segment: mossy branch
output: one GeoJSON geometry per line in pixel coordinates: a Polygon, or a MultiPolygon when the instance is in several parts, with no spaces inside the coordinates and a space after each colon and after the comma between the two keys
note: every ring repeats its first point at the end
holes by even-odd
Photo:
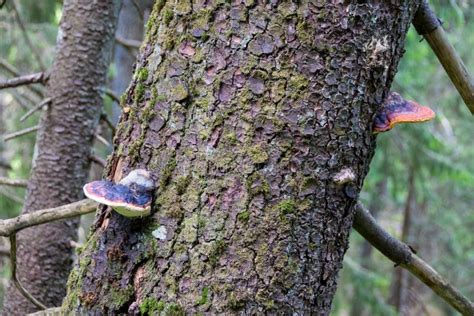
{"type": "Polygon", "coordinates": [[[464,315],[474,315],[474,304],[446,280],[434,269],[414,253],[412,249],[406,244],[398,240],[392,236],[381,227],[377,223],[370,213],[365,207],[358,203],[356,206],[354,221],[353,225],[354,229],[385,256],[411,273],[435,292],[439,296],[455,309],[464,315]]]}

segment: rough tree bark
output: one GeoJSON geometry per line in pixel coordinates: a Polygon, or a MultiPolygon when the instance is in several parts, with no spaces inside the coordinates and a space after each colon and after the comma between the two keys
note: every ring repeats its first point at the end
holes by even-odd
{"type": "MultiPolygon", "coordinates": [[[[87,179],[91,144],[102,106],[101,88],[105,81],[114,30],[120,2],[113,0],[94,2],[82,0],[80,1],[64,1],[64,7],[58,35],[55,59],[47,86],[47,96],[52,98],[51,104],[41,119],[41,127],[38,133],[34,162],[23,213],[58,206],[76,201],[82,198],[82,186],[87,179]]],[[[24,285],[39,301],[48,306],[59,306],[66,293],[66,280],[72,266],[72,253],[71,240],[75,240],[78,220],[73,219],[27,229],[18,234],[18,271],[20,279],[24,285]]],[[[23,315],[37,309],[28,301],[10,284],[6,297],[4,313],[10,315],[14,314],[23,315]]]]}
{"type": "Polygon", "coordinates": [[[151,311],[229,313],[329,313],[352,222],[353,207],[374,151],[374,137],[371,130],[373,113],[387,93],[403,50],[403,44],[417,1],[363,1],[236,1],[157,1],[149,20],[147,34],[138,58],[136,72],[122,105],[124,110],[114,142],[115,149],[108,166],[108,178],[117,181],[134,168],[148,168],[157,179],[153,216],[131,221],[104,207],[99,208],[95,226],[68,281],[68,293],[63,309],[101,313],[146,313],[151,311]]]}

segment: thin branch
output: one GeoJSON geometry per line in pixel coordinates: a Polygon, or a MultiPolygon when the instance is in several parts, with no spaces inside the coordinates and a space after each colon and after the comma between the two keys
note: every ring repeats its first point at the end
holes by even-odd
{"type": "Polygon", "coordinates": [[[37,307],[42,310],[46,309],[47,307],[40,302],[29,293],[21,284],[16,274],[16,234],[12,234],[10,237],[10,248],[11,276],[14,283],[16,287],[21,293],[24,297],[25,297],[33,304],[37,307]]]}
{"type": "Polygon", "coordinates": [[[107,96],[111,98],[111,99],[119,104],[120,104],[120,99],[115,93],[115,92],[108,88],[104,88],[103,90],[107,96]]]}
{"type": "MultiPolygon", "coordinates": [[[[17,69],[6,60],[0,57],[0,66],[13,76],[16,77],[20,77],[21,75],[20,71],[17,69]]],[[[29,85],[28,88],[37,95],[41,97],[43,97],[43,91],[40,89],[34,86],[29,85]]]]}
{"type": "Polygon", "coordinates": [[[106,167],[106,160],[104,160],[104,159],[100,157],[95,155],[91,155],[90,158],[91,161],[99,165],[104,168],[106,167]]]}
{"type": "Polygon", "coordinates": [[[0,57],[0,66],[6,70],[12,75],[16,77],[20,76],[20,72],[12,65],[9,63],[4,59],[0,57]]]}
{"type": "Polygon", "coordinates": [[[0,168],[6,169],[7,170],[11,170],[11,165],[7,162],[4,160],[0,158],[0,168]]]}
{"type": "Polygon", "coordinates": [[[4,177],[0,177],[0,185],[4,185],[16,187],[27,187],[28,181],[29,180],[17,179],[11,179],[4,177]]]}
{"type": "Polygon", "coordinates": [[[100,117],[101,120],[106,123],[107,127],[108,126],[112,133],[112,139],[116,132],[116,129],[114,125],[105,112],[103,112],[100,117]]]}
{"type": "Polygon", "coordinates": [[[440,62],[472,114],[474,115],[474,82],[463,62],[449,41],[438,18],[430,7],[427,0],[423,0],[414,17],[413,23],[417,32],[425,38],[440,62]]]}
{"type": "Polygon", "coordinates": [[[9,199],[18,204],[23,205],[24,203],[24,199],[18,196],[8,188],[4,187],[0,187],[0,195],[1,195],[9,199]]]}
{"type": "Polygon", "coordinates": [[[3,138],[5,142],[15,138],[20,137],[27,134],[35,132],[39,129],[39,125],[35,125],[37,126],[30,127],[19,131],[4,135],[4,138],[3,138]]]}
{"type": "Polygon", "coordinates": [[[17,92],[19,91],[15,91],[12,93],[13,97],[20,106],[22,109],[27,110],[31,107],[26,103],[32,100],[29,100],[24,96],[19,93],[17,92]]]}
{"type": "Polygon", "coordinates": [[[36,105],[32,108],[20,118],[20,122],[22,122],[26,120],[26,119],[37,111],[41,109],[45,106],[49,104],[52,100],[52,98],[47,98],[45,99],[36,105]]]}
{"type": "Polygon", "coordinates": [[[93,212],[99,203],[89,199],[85,199],[73,203],[49,209],[40,210],[21,215],[10,219],[0,220],[0,236],[10,236],[23,229],[29,227],[47,223],[53,221],[65,219],[93,212]]]}
{"type": "Polygon", "coordinates": [[[132,48],[137,49],[141,46],[141,41],[139,41],[131,39],[126,39],[122,37],[118,36],[115,37],[116,42],[128,48],[132,48]]]}
{"type": "Polygon", "coordinates": [[[10,248],[6,246],[0,246],[0,256],[2,256],[9,257],[10,255],[10,248]]]}
{"type": "Polygon", "coordinates": [[[411,272],[415,276],[429,287],[455,309],[464,315],[474,315],[474,304],[462,294],[459,290],[455,288],[436,271],[413,252],[409,246],[393,237],[380,226],[377,223],[368,211],[359,202],[356,207],[353,227],[370,243],[384,255],[392,261],[411,272]]]}
{"type": "Polygon", "coordinates": [[[46,79],[46,77],[43,72],[39,72],[41,73],[36,73],[22,76],[9,79],[2,81],[0,81],[0,89],[2,89],[16,87],[23,85],[31,84],[36,83],[43,83],[46,79]]]}
{"type": "Polygon", "coordinates": [[[97,133],[95,135],[96,139],[107,147],[110,147],[111,145],[104,137],[97,133]]]}
{"type": "Polygon", "coordinates": [[[38,52],[36,48],[31,41],[25,26],[21,18],[18,10],[15,3],[15,0],[12,0],[11,3],[13,10],[15,14],[15,18],[22,32],[24,38],[31,51],[35,57],[39,65],[41,70],[44,71],[47,69],[42,61],[40,53],[38,52]]]}

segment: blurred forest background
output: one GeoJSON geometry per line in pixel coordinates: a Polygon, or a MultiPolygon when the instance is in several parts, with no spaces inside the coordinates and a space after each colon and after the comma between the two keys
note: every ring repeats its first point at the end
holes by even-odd
{"type": "MultiPolygon", "coordinates": [[[[399,126],[390,132],[378,136],[376,154],[372,162],[370,172],[366,179],[361,199],[384,228],[413,247],[422,257],[470,298],[474,298],[474,200],[471,195],[474,190],[474,150],[472,146],[473,124],[471,115],[426,42],[412,28],[407,36],[406,51],[391,89],[400,93],[406,98],[431,107],[438,114],[434,121],[423,124],[399,126]]],[[[357,233],[353,231],[349,250],[346,254],[333,309],[332,315],[456,315],[455,311],[434,295],[428,288],[399,268],[394,268],[392,263],[375,250],[357,233]]],[[[46,70],[53,60],[56,37],[62,6],[61,1],[49,0],[35,1],[9,1],[0,11],[0,79],[46,70]]],[[[28,179],[34,154],[35,133],[5,141],[5,136],[13,132],[38,125],[39,111],[20,123],[20,118],[30,109],[42,100],[42,85],[31,85],[13,89],[0,90],[0,169],[0,175],[15,179],[28,179]]],[[[429,1],[441,19],[450,39],[472,74],[474,67],[474,3],[470,0],[429,1]]],[[[111,151],[111,130],[104,121],[98,128],[93,151],[96,163],[91,167],[91,179],[101,178],[103,161],[111,151]]],[[[18,215],[21,209],[25,189],[0,186],[0,219],[18,215]]],[[[128,82],[131,78],[125,78],[115,58],[109,69],[110,86],[118,96],[123,93],[124,85],[112,84],[119,72],[122,81],[128,82]]],[[[8,260],[0,261],[0,302],[9,277],[8,260]]],[[[120,47],[135,56],[137,39],[125,43],[119,33],[115,49],[116,56],[120,47]]],[[[104,94],[106,112],[113,122],[118,118],[113,99],[104,94]]],[[[134,7],[141,10],[136,23],[143,25],[146,19],[146,9],[134,7]]],[[[91,219],[83,221],[80,235],[85,236],[91,219]]],[[[4,255],[8,245],[6,239],[0,248],[0,254],[4,255]]]]}

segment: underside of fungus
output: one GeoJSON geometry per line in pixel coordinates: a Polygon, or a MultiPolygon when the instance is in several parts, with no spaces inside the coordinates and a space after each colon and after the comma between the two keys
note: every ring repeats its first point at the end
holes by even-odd
{"type": "Polygon", "coordinates": [[[148,171],[142,169],[138,169],[133,171],[119,183],[115,183],[105,180],[94,181],[85,185],[83,189],[86,196],[100,203],[111,207],[120,214],[127,217],[138,217],[149,216],[151,209],[152,195],[154,187],[154,183],[148,171]]]}

